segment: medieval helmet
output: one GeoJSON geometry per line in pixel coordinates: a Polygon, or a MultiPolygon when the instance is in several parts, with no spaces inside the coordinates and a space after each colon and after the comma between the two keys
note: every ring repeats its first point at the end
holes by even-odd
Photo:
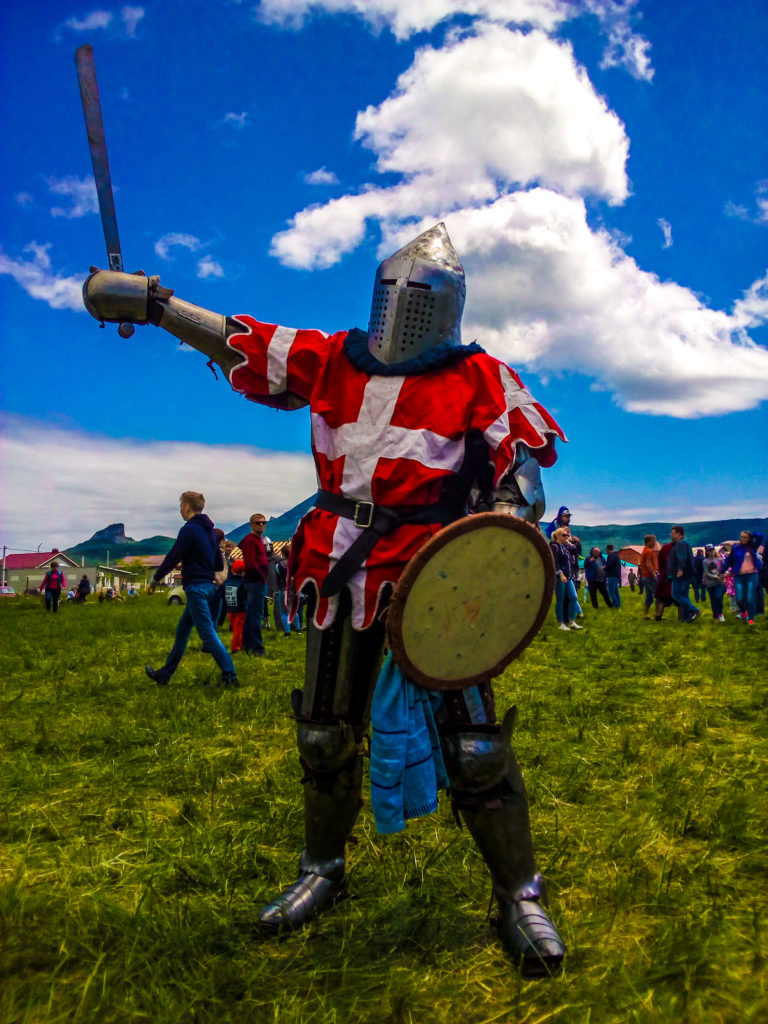
{"type": "Polygon", "coordinates": [[[460,323],[465,297],[465,279],[463,267],[448,235],[445,225],[441,222],[421,234],[379,265],[376,274],[368,335],[368,349],[380,362],[394,364],[414,357],[441,344],[456,346],[461,344],[460,323]]]}

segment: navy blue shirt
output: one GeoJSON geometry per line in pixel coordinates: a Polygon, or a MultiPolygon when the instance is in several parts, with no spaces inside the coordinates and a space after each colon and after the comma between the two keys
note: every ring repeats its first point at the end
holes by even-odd
{"type": "Polygon", "coordinates": [[[155,582],[159,581],[180,563],[182,568],[182,584],[184,588],[193,583],[213,583],[214,573],[224,568],[223,556],[214,532],[214,524],[205,513],[197,513],[183,525],[172,548],[154,575],[155,582]]]}

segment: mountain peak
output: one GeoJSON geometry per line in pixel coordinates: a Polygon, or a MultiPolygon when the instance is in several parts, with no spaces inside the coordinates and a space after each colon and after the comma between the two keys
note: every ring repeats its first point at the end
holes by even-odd
{"type": "Polygon", "coordinates": [[[87,543],[100,542],[123,543],[136,543],[133,539],[126,536],[124,523],[116,523],[110,525],[103,529],[96,532],[87,543]]]}

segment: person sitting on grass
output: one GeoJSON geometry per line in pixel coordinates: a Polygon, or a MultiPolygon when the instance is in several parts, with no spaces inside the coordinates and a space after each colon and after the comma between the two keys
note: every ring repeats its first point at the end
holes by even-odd
{"type": "Polygon", "coordinates": [[[191,630],[195,627],[205,647],[221,669],[221,685],[236,687],[239,683],[232,659],[217,635],[211,616],[210,599],[214,591],[214,572],[223,568],[223,556],[210,518],[202,513],[206,500],[200,492],[186,491],[181,495],[179,508],[181,516],[185,521],[171,550],[156,571],[147,588],[148,593],[154,593],[158,583],[181,562],[183,587],[185,592],[186,604],[177,627],[174,645],[163,666],[156,670],[149,664],[145,666],[146,675],[159,685],[166,685],[178,666],[185,652],[191,630]]]}

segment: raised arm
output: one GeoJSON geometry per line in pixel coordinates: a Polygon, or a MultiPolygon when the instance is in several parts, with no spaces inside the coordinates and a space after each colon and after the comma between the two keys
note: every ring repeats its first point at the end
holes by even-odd
{"type": "Polygon", "coordinates": [[[99,321],[140,324],[152,324],[159,326],[197,350],[202,352],[219,365],[228,378],[232,370],[244,361],[243,355],[227,346],[227,338],[242,328],[221,314],[213,312],[176,297],[171,289],[161,286],[159,277],[140,274],[127,274],[93,268],[83,287],[84,304],[89,313],[99,321]]]}

